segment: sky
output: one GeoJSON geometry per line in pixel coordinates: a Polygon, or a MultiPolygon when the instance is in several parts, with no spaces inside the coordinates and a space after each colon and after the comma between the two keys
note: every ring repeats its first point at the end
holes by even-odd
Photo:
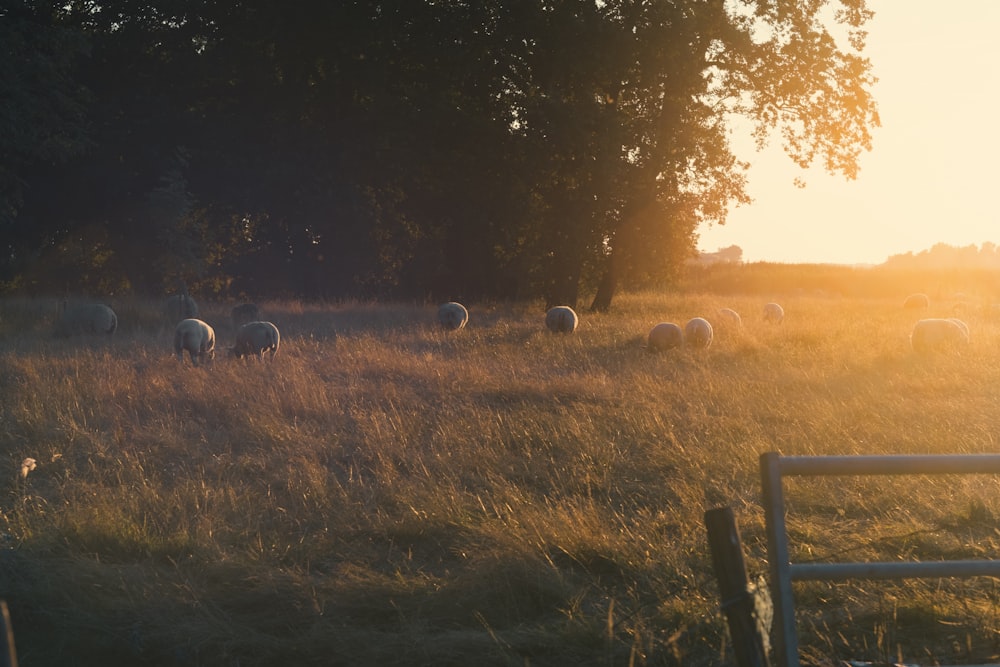
{"type": "Polygon", "coordinates": [[[1000,2],[989,0],[960,0],[944,3],[921,0],[869,0],[876,16],[869,22],[866,52],[878,81],[873,88],[883,126],[874,130],[872,151],[861,154],[857,180],[827,175],[820,164],[804,171],[784,155],[776,141],[762,153],[755,152],[747,127],[732,136],[739,156],[751,163],[748,190],[755,203],[731,209],[726,224],[699,228],[699,250],[709,252],[736,244],[742,248],[744,262],[879,264],[895,254],[924,251],[939,242],[955,246],[979,245],[986,241],[1000,243],[1000,219],[995,198],[1000,191],[1000,43],[1000,2]],[[798,176],[807,184],[801,190],[793,183],[798,176]]]}

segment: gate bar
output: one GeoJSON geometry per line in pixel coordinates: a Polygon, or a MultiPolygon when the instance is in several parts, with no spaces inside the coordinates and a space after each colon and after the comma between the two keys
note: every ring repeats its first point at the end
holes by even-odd
{"type": "Polygon", "coordinates": [[[871,579],[1000,576],[1000,560],[909,562],[835,563],[791,564],[790,559],[782,476],[804,476],[939,474],[1000,474],[1000,455],[911,455],[863,456],[782,456],[776,452],[768,452],[760,455],[760,468],[768,545],[768,556],[774,620],[776,666],[781,667],[798,667],[798,641],[794,613],[793,580],[840,580],[854,578],[871,579]]]}
{"type": "Polygon", "coordinates": [[[983,576],[1000,577],[1000,560],[955,560],[953,561],[934,561],[825,563],[790,564],[789,573],[793,581],[821,580],[830,581],[848,579],[885,579],[950,577],[957,578],[983,576]]]}
{"type": "Polygon", "coordinates": [[[924,455],[852,456],[778,456],[778,466],[782,476],[808,476],[918,474],[1000,474],[1000,455],[987,455],[924,455]]]}

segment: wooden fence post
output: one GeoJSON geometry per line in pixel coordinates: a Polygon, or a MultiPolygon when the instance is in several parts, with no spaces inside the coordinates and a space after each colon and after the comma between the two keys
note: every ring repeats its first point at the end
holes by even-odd
{"type": "Polygon", "coordinates": [[[770,667],[766,649],[767,642],[761,635],[755,615],[755,598],[750,588],[740,539],[733,512],[730,506],[706,510],[705,519],[713,565],[720,591],[721,607],[726,617],[738,667],[770,667]]]}

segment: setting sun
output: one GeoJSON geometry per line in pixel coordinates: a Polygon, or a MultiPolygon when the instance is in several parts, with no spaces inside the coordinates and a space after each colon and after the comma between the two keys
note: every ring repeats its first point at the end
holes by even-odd
{"type": "Polygon", "coordinates": [[[880,108],[882,127],[875,129],[872,152],[861,155],[861,169],[856,182],[825,174],[819,166],[803,172],[787,158],[776,144],[758,155],[745,133],[733,139],[745,159],[751,162],[749,191],[755,203],[731,211],[726,225],[700,229],[699,249],[709,252],[735,244],[742,248],[745,261],[845,263],[881,263],[891,255],[926,250],[938,242],[961,247],[996,240],[995,160],[1000,151],[1000,136],[995,119],[998,97],[994,78],[1000,55],[994,32],[1000,20],[1000,3],[966,3],[954,12],[924,0],[910,3],[875,2],[866,51],[878,80],[874,92],[880,108]],[[806,182],[803,188],[795,186],[796,177],[806,182]]]}

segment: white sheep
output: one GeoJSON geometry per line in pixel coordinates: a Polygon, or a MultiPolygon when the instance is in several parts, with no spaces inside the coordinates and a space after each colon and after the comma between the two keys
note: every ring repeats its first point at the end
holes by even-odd
{"type": "Polygon", "coordinates": [[[561,333],[571,333],[575,331],[579,323],[579,319],[577,314],[570,306],[556,306],[551,308],[547,311],[545,320],[546,326],[550,331],[561,333]]]}
{"type": "Polygon", "coordinates": [[[247,356],[254,356],[263,361],[265,352],[269,352],[271,361],[277,353],[280,343],[280,336],[279,331],[273,323],[264,321],[256,321],[242,325],[237,332],[235,345],[229,349],[229,356],[240,358],[247,356]]]}
{"type": "Polygon", "coordinates": [[[170,296],[165,303],[165,313],[170,322],[176,322],[189,318],[193,319],[198,317],[199,311],[197,304],[193,298],[187,293],[183,293],[170,296]]]}
{"type": "Polygon", "coordinates": [[[784,317],[784,311],[781,305],[774,302],[765,304],[763,314],[764,320],[767,321],[778,323],[782,322],[784,317]]]}
{"type": "Polygon", "coordinates": [[[953,322],[961,328],[964,332],[966,340],[970,338],[970,331],[967,323],[964,321],[956,317],[948,318],[948,319],[953,322]]]}
{"type": "Polygon", "coordinates": [[[459,330],[465,327],[469,319],[469,315],[468,311],[464,305],[460,303],[452,301],[441,304],[438,310],[438,319],[441,326],[448,330],[459,330]]]}
{"type": "Polygon", "coordinates": [[[657,352],[680,348],[683,344],[684,340],[683,331],[679,325],[671,322],[661,322],[654,326],[649,332],[647,338],[647,350],[653,352],[657,352]]]}
{"type": "Polygon", "coordinates": [[[250,303],[243,303],[232,308],[231,313],[231,321],[234,331],[239,329],[244,324],[261,320],[259,308],[256,304],[250,303]]]}
{"type": "Polygon", "coordinates": [[[215,333],[212,327],[202,320],[189,318],[181,321],[176,325],[174,339],[174,351],[179,361],[183,362],[183,352],[187,351],[194,366],[199,366],[204,361],[210,364],[214,359],[215,333]]]}
{"type": "Polygon", "coordinates": [[[911,332],[910,339],[911,346],[914,351],[920,353],[928,353],[937,351],[954,350],[968,345],[970,339],[968,325],[964,322],[956,318],[928,318],[919,320],[914,326],[911,332]]]}
{"type": "Polygon", "coordinates": [[[689,320],[686,324],[684,330],[684,336],[686,345],[696,349],[707,349],[711,345],[713,338],[713,330],[712,325],[705,319],[700,317],[696,317],[689,320]]]}
{"type": "Polygon", "coordinates": [[[929,298],[926,294],[920,293],[915,293],[906,297],[903,303],[903,309],[925,309],[929,308],[929,298]]]}
{"type": "Polygon", "coordinates": [[[67,337],[72,335],[91,334],[114,334],[117,328],[118,320],[116,315],[112,308],[104,304],[96,303],[80,305],[64,309],[57,321],[55,328],[54,335],[58,337],[67,337]]]}
{"type": "Polygon", "coordinates": [[[723,323],[727,323],[738,328],[742,326],[742,319],[738,312],[730,308],[722,308],[718,311],[723,323]]]}

